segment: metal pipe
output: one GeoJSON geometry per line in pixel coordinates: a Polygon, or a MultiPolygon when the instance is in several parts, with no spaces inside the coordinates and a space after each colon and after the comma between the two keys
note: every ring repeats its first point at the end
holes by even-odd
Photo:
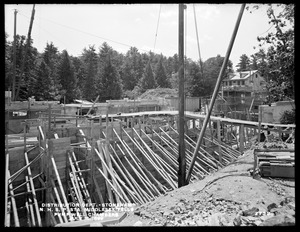
{"type": "Polygon", "coordinates": [[[188,170],[186,181],[188,184],[191,177],[192,170],[196,159],[199,148],[202,142],[203,137],[210,117],[214,103],[218,93],[219,88],[221,84],[222,78],[223,75],[228,62],[229,58],[234,42],[238,29],[243,13],[246,4],[242,4],[237,20],[232,36],[231,40],[229,44],[227,52],[220,71],[214,91],[209,106],[208,112],[202,126],[200,134],[195,148],[190,166],[188,170]]]}

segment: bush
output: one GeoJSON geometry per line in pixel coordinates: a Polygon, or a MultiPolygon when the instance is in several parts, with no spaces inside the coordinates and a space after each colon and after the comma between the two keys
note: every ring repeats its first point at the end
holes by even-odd
{"type": "Polygon", "coordinates": [[[282,115],[281,114],[280,123],[283,124],[295,124],[295,109],[291,109],[293,110],[288,110],[284,111],[282,115]]]}

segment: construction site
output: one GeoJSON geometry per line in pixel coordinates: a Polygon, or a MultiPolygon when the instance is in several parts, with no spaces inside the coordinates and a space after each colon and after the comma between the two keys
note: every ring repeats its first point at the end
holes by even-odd
{"type": "MultiPolygon", "coordinates": [[[[39,117],[23,120],[23,134],[6,134],[6,168],[7,172],[6,185],[6,214],[5,225],[14,227],[33,226],[66,226],[70,223],[90,225],[100,222],[104,225],[109,225],[121,222],[127,215],[126,209],[152,202],[156,199],[178,189],[178,147],[179,143],[178,122],[178,111],[145,111],[130,113],[109,113],[114,107],[107,103],[106,114],[98,114],[90,115],[91,105],[87,115],[65,114],[63,108],[50,104],[42,106],[37,103],[31,106],[31,111],[36,107],[39,111],[39,117]]],[[[272,136],[280,138],[280,134],[289,134],[289,140],[293,139],[294,125],[268,124],[259,122],[247,121],[211,116],[191,173],[190,184],[198,182],[238,160],[255,142],[261,140],[259,131],[272,132],[272,136]],[[268,130],[267,125],[274,127],[268,130]]],[[[253,162],[252,177],[265,172],[265,176],[276,176],[288,178],[294,178],[294,150],[277,147],[272,149],[254,150],[255,155],[265,162],[253,162]]],[[[191,163],[197,140],[205,119],[205,115],[185,111],[185,154],[187,171],[191,163]]]]}
{"type": "MultiPolygon", "coordinates": [[[[237,90],[230,83],[236,79],[227,79],[227,92],[223,89],[220,97],[220,88],[222,80],[245,5],[242,4],[231,40],[212,95],[205,101],[201,101],[200,97],[186,97],[184,91],[183,4],[179,4],[179,63],[183,65],[178,69],[178,95],[153,99],[127,99],[98,101],[99,96],[92,102],[74,99],[73,103],[67,104],[56,101],[36,101],[30,98],[26,101],[18,101],[11,97],[10,91],[6,91],[5,108],[5,227],[89,227],[146,226],[278,226],[295,225],[295,124],[281,124],[278,119],[282,112],[295,106],[294,102],[278,102],[271,105],[262,105],[264,95],[257,90],[257,94],[253,96],[252,91],[237,90]]],[[[251,71],[247,78],[253,79],[251,71]]]]}

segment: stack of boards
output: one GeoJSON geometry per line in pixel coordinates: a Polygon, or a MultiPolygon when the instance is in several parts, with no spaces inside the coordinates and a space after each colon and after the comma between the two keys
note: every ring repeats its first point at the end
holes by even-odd
{"type": "Polygon", "coordinates": [[[259,169],[261,176],[268,177],[294,178],[295,176],[295,154],[294,150],[286,149],[255,149],[254,152],[254,158],[255,162],[254,167],[260,168],[259,169]]]}

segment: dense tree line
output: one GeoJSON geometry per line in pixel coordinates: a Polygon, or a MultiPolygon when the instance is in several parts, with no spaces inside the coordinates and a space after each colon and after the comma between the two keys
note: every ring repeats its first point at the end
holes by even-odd
{"type": "MultiPolygon", "coordinates": [[[[152,52],[144,53],[139,52],[137,48],[131,46],[125,55],[118,52],[105,42],[100,45],[97,52],[96,45],[91,45],[87,48],[83,48],[81,55],[77,57],[70,56],[66,50],[60,52],[52,42],[46,44],[44,51],[40,53],[32,45],[32,39],[30,42],[27,59],[26,58],[24,76],[20,78],[21,63],[25,53],[26,37],[17,35],[16,40],[16,81],[20,86],[19,99],[27,99],[33,95],[38,100],[64,100],[67,104],[77,98],[92,101],[98,96],[100,101],[111,99],[119,99],[124,97],[135,98],[148,89],[157,88],[178,88],[178,79],[179,59],[177,54],[167,57],[162,54],[156,54],[152,52]]],[[[244,54],[240,57],[240,61],[237,67],[237,71],[243,71],[257,68],[268,79],[269,101],[281,100],[285,96],[294,97],[294,29],[283,31],[284,24],[283,19],[293,23],[294,5],[285,5],[283,12],[276,16],[271,6],[267,12],[271,22],[275,25],[277,33],[270,33],[265,37],[259,37],[258,41],[271,44],[268,51],[261,49],[249,58],[244,54]]],[[[218,55],[203,61],[193,61],[185,56],[185,91],[187,96],[195,96],[202,97],[211,95],[225,57],[218,55]]],[[[13,46],[12,41],[7,41],[7,34],[5,34],[5,90],[10,90],[12,86],[13,68],[13,46]]],[[[223,79],[233,71],[233,63],[229,60],[223,79]]]]}

